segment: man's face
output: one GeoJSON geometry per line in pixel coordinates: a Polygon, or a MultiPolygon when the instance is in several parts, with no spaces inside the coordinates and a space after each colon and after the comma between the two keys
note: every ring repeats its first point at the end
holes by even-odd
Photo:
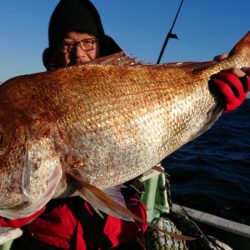
{"type": "Polygon", "coordinates": [[[62,44],[60,48],[62,55],[63,64],[66,68],[66,66],[79,65],[85,62],[91,61],[99,57],[99,43],[97,39],[93,35],[86,33],[73,32],[69,32],[64,38],[62,42],[62,44]]]}

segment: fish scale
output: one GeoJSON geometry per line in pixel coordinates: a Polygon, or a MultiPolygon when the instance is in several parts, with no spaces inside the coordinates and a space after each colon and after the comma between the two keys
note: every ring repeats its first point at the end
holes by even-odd
{"type": "MultiPolygon", "coordinates": [[[[33,213],[53,198],[66,197],[74,194],[77,190],[76,182],[68,176],[69,171],[76,171],[85,182],[101,190],[123,183],[145,172],[150,169],[168,155],[199,135],[204,132],[213,124],[223,111],[223,106],[209,90],[208,83],[211,75],[228,68],[250,66],[250,32],[235,47],[226,59],[220,62],[208,62],[200,63],[192,62],[156,65],[144,65],[136,62],[132,59],[119,53],[105,58],[98,59],[88,64],[24,76],[13,78],[1,85],[0,90],[0,132],[1,136],[0,151],[0,177],[1,181],[0,204],[0,216],[16,218],[33,213]],[[13,178],[13,171],[17,172],[13,178]]],[[[88,200],[85,195],[98,190],[86,191],[84,197],[88,200]]]]}

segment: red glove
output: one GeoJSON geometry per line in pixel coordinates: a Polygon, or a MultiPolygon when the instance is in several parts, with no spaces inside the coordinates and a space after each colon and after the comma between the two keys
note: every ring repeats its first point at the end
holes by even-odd
{"type": "Polygon", "coordinates": [[[228,72],[223,71],[219,73],[212,76],[210,81],[209,84],[211,89],[213,93],[223,100],[225,103],[225,111],[231,111],[239,107],[247,97],[247,92],[249,92],[250,90],[250,77],[247,75],[243,77],[239,78],[235,75],[235,74],[228,72]]]}

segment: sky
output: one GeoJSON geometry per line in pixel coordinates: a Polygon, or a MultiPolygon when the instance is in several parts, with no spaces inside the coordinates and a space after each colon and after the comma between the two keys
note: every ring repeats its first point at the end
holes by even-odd
{"type": "MultiPolygon", "coordinates": [[[[180,14],[174,26],[173,33],[177,34],[179,40],[171,39],[168,44],[161,62],[200,61],[205,61],[210,60],[216,55],[229,52],[236,42],[242,38],[250,29],[250,18],[249,14],[250,6],[250,0],[184,0],[180,14]]],[[[112,36],[117,42],[128,54],[146,62],[156,63],[157,59],[166,36],[172,24],[181,0],[92,0],[100,14],[106,34],[112,36]]],[[[0,5],[0,29],[1,33],[0,46],[0,83],[15,76],[45,71],[41,58],[43,50],[48,46],[47,34],[49,19],[52,12],[59,0],[9,0],[7,1],[1,0],[0,5]]]]}

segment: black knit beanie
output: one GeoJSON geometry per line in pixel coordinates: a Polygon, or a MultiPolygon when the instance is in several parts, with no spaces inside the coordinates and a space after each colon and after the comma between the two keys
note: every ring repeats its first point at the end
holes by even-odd
{"type": "Polygon", "coordinates": [[[52,47],[57,44],[65,33],[71,31],[81,32],[85,32],[90,33],[97,37],[101,38],[101,37],[105,36],[103,27],[101,22],[100,17],[94,5],[88,0],[61,0],[56,7],[51,17],[49,25],[49,35],[48,33],[49,41],[49,47],[52,47]]]}

